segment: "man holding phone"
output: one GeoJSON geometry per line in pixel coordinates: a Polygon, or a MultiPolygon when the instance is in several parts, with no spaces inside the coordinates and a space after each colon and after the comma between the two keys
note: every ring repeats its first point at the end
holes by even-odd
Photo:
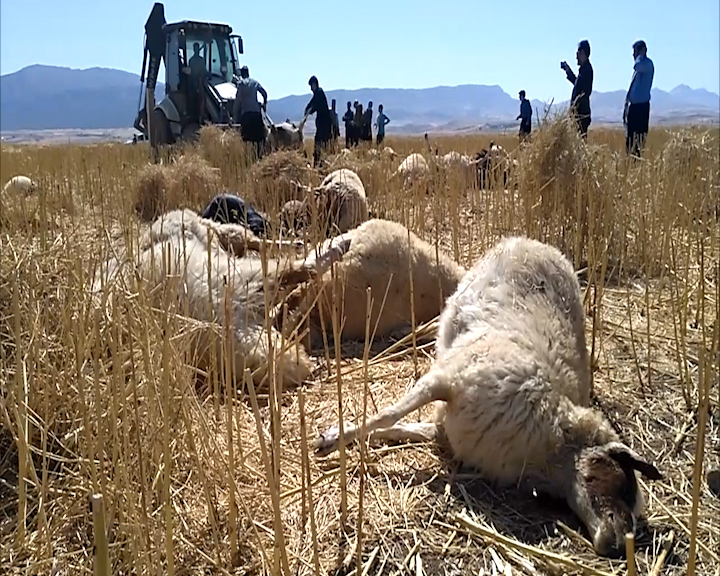
{"type": "Polygon", "coordinates": [[[565,60],[560,63],[561,69],[565,71],[568,80],[574,85],[571,97],[571,110],[576,118],[578,129],[582,138],[586,139],[589,126],[591,121],[590,96],[592,92],[593,76],[593,68],[589,61],[590,51],[590,46],[588,40],[582,40],[578,45],[576,56],[579,67],[577,77],[565,60]]]}

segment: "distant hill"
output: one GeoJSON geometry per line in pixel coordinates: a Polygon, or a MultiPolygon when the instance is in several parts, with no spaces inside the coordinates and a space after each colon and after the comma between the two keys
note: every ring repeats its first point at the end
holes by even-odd
{"type": "MultiPolygon", "coordinates": [[[[137,113],[140,94],[140,81],[138,75],[120,70],[104,68],[75,69],[40,65],[34,65],[0,77],[0,130],[79,129],[91,129],[131,127],[137,113]]],[[[164,90],[164,86],[160,83],[157,88],[161,94],[164,90]]]]}
{"type": "MultiPolygon", "coordinates": [[[[61,129],[106,129],[131,127],[137,111],[140,95],[139,75],[114,69],[94,68],[81,70],[51,66],[33,65],[11,74],[0,76],[0,127],[1,131],[61,129]]],[[[366,88],[355,90],[331,90],[327,92],[328,99],[337,99],[337,112],[341,117],[348,101],[358,100],[365,105],[372,99],[375,110],[381,102],[392,122],[388,130],[394,132],[455,131],[515,127],[518,108],[517,96],[507,94],[500,86],[461,85],[452,87],[445,86],[423,89],[390,89],[366,88]]],[[[658,123],[706,120],[717,121],[720,114],[720,96],[706,90],[681,85],[668,92],[654,88],[651,111],[651,122],[658,123]]],[[[603,93],[594,91],[591,100],[594,123],[620,123],[625,90],[603,93]]],[[[310,97],[308,93],[270,101],[268,112],[274,121],[298,120],[310,97]]],[[[546,104],[532,100],[535,119],[542,114],[546,104]]],[[[164,92],[164,86],[158,84],[158,96],[164,92]]],[[[556,107],[566,107],[565,103],[556,103],[556,107]]]]}

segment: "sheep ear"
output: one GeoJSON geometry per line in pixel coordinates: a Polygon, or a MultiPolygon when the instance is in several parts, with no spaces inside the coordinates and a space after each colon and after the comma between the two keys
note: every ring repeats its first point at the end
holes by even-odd
{"type": "Polygon", "coordinates": [[[659,470],[652,464],[648,462],[633,450],[620,442],[614,442],[607,445],[607,454],[614,459],[625,469],[630,468],[638,471],[645,477],[651,480],[660,480],[664,477],[659,470]]]}

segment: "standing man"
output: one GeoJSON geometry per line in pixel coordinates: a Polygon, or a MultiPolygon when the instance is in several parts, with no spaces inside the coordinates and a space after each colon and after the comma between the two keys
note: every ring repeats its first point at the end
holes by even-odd
{"type": "Polygon", "coordinates": [[[314,166],[318,165],[320,161],[321,151],[324,149],[331,138],[332,124],[330,113],[325,93],[323,89],[319,87],[318,79],[314,75],[309,78],[308,83],[313,94],[312,98],[305,108],[305,118],[311,114],[316,113],[316,132],[314,140],[314,166]]]}
{"type": "Polygon", "coordinates": [[[242,141],[252,143],[255,149],[256,157],[261,159],[266,137],[262,113],[267,108],[267,93],[260,83],[249,76],[249,68],[244,64],[240,70],[240,78],[237,83],[237,91],[233,109],[233,121],[240,124],[242,141]],[[259,102],[257,96],[259,92],[263,99],[262,106],[259,102]]]}
{"type": "Polygon", "coordinates": [[[367,108],[364,113],[362,119],[362,128],[361,139],[370,143],[372,143],[372,123],[373,111],[372,109],[373,103],[369,100],[367,108]]]}
{"type": "Polygon", "coordinates": [[[332,128],[332,134],[331,132],[333,143],[337,140],[340,134],[338,116],[336,109],[336,99],[332,99],[331,104],[331,112],[330,112],[332,128]]]}
{"type": "Polygon", "coordinates": [[[203,85],[206,74],[206,65],[205,58],[201,52],[201,44],[198,42],[193,42],[193,55],[189,58],[188,63],[190,70],[190,77],[191,95],[189,104],[189,108],[197,115],[198,122],[202,123],[202,119],[204,108],[202,105],[204,99],[202,95],[203,85]]]}
{"type": "Polygon", "coordinates": [[[638,40],[633,45],[634,71],[629,89],[626,98],[623,115],[623,120],[626,130],[626,150],[628,154],[640,156],[643,149],[649,128],[649,121],[651,90],[654,76],[654,65],[651,59],[647,57],[647,50],[646,43],[642,40],[638,40]]]}
{"type": "Polygon", "coordinates": [[[351,107],[352,105],[349,100],[347,103],[347,109],[342,119],[344,123],[345,127],[345,142],[346,148],[350,148],[353,142],[353,123],[354,115],[351,107]]]}
{"type": "Polygon", "coordinates": [[[354,129],[353,146],[358,146],[361,135],[363,124],[363,106],[356,100],[354,104],[355,109],[354,122],[354,129]]]}
{"type": "Polygon", "coordinates": [[[575,117],[580,134],[583,139],[587,139],[587,133],[591,120],[590,97],[592,92],[593,76],[593,68],[589,61],[590,51],[590,46],[588,40],[582,40],[578,45],[576,56],[579,67],[577,76],[575,75],[566,61],[562,61],[560,65],[565,72],[568,80],[574,85],[571,97],[571,111],[575,117]]]}
{"type": "Polygon", "coordinates": [[[525,141],[530,136],[532,123],[531,121],[532,117],[532,108],[529,100],[526,99],[526,93],[524,89],[519,92],[520,104],[520,113],[516,119],[520,119],[521,120],[519,132],[519,137],[521,141],[525,141]]]}
{"type": "Polygon", "coordinates": [[[384,139],[385,135],[385,125],[391,121],[389,119],[384,113],[382,104],[380,104],[378,108],[378,113],[376,121],[377,133],[377,145],[380,146],[384,139]]]}

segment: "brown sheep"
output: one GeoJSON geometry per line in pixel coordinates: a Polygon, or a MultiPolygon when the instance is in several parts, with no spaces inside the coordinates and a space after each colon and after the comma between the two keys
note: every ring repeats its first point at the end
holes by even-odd
{"type": "MultiPolygon", "coordinates": [[[[366,320],[366,289],[370,287],[373,301],[371,316],[371,334],[381,337],[408,333],[412,328],[413,311],[416,325],[430,321],[441,313],[446,298],[453,293],[465,270],[442,252],[436,253],[435,248],[398,223],[374,218],[335,239],[349,241],[349,247],[334,270],[340,289],[339,300],[342,311],[342,339],[364,339],[366,320]],[[410,265],[412,269],[413,300],[411,305],[411,288],[410,265]]],[[[318,343],[321,336],[320,309],[327,331],[331,330],[333,283],[332,274],[329,270],[314,283],[309,283],[289,304],[294,310],[289,328],[295,328],[302,316],[309,312],[311,338],[318,343]],[[319,291],[323,305],[313,305],[319,291]]]]}

